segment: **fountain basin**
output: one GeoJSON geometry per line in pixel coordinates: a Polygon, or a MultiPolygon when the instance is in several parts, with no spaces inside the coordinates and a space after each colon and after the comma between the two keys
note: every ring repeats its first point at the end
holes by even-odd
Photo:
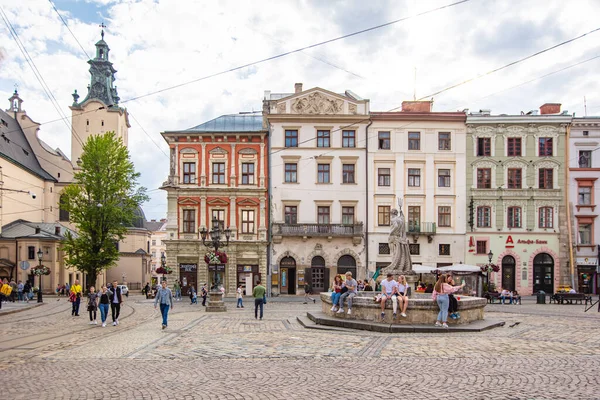
{"type": "MultiPolygon", "coordinates": [[[[393,324],[422,325],[435,324],[439,311],[437,303],[433,301],[430,294],[414,294],[409,300],[407,311],[406,310],[407,318],[401,317],[399,311],[396,319],[393,318],[392,301],[387,299],[385,311],[385,318],[381,319],[381,307],[380,303],[375,303],[374,298],[379,292],[360,292],[353,298],[352,315],[347,315],[347,301],[344,302],[344,308],[345,312],[339,314],[331,311],[332,304],[331,297],[332,292],[324,292],[320,294],[322,303],[322,312],[328,316],[336,318],[377,322],[381,322],[393,324]]],[[[487,303],[487,299],[476,297],[459,295],[458,308],[461,318],[456,320],[448,318],[448,323],[457,325],[464,324],[484,319],[484,309],[487,303]]]]}

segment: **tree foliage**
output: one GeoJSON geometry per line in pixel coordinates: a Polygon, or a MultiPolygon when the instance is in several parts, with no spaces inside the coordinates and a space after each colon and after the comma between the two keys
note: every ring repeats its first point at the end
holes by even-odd
{"type": "Polygon", "coordinates": [[[115,265],[120,255],[115,243],[124,238],[128,227],[132,226],[136,209],[148,198],[145,187],[138,187],[137,182],[140,174],[135,172],[134,165],[130,160],[128,150],[112,131],[101,135],[92,135],[83,146],[80,168],[74,175],[74,183],[64,189],[61,207],[69,212],[71,222],[75,225],[78,232],[76,236],[68,234],[63,246],[66,256],[67,265],[88,274],[88,284],[95,285],[98,273],[115,265]]]}

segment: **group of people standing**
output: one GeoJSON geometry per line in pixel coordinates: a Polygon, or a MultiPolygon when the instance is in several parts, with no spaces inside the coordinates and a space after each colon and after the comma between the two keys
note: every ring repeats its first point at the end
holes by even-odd
{"type": "Polygon", "coordinates": [[[33,298],[33,287],[29,281],[23,282],[19,280],[18,283],[13,280],[9,281],[6,277],[0,283],[0,310],[2,307],[2,302],[8,302],[6,301],[15,302],[15,301],[28,302],[33,298]]]}
{"type": "Polygon", "coordinates": [[[455,286],[455,283],[451,275],[442,274],[439,277],[434,287],[432,296],[433,300],[437,302],[440,311],[434,326],[448,328],[447,321],[449,313],[453,319],[458,319],[460,316],[457,311],[458,307],[458,303],[453,294],[465,286],[464,280],[460,286],[455,286]]]}

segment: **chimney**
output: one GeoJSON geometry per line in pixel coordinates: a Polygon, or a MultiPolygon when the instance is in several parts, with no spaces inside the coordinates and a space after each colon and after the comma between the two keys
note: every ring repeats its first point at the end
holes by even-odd
{"type": "Polygon", "coordinates": [[[402,104],[402,112],[431,112],[432,108],[432,101],[403,101],[402,104]]]}
{"type": "Polygon", "coordinates": [[[540,111],[541,115],[552,114],[560,114],[561,110],[561,104],[559,103],[546,103],[540,107],[540,111]]]}
{"type": "Polygon", "coordinates": [[[301,83],[296,83],[295,86],[295,93],[299,93],[302,92],[303,84],[301,83]]]}

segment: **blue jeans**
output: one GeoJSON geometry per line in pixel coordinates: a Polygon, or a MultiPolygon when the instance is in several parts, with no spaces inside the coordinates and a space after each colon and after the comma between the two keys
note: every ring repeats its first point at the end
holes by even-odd
{"type": "Polygon", "coordinates": [[[440,310],[438,314],[437,321],[447,322],[448,315],[449,299],[448,294],[438,294],[437,297],[437,303],[440,310]]]}
{"type": "Polygon", "coordinates": [[[239,308],[243,307],[243,298],[241,297],[237,299],[237,307],[241,307],[239,308]]]}
{"type": "Polygon", "coordinates": [[[332,306],[336,306],[337,305],[339,300],[341,296],[341,293],[339,293],[333,292],[331,297],[332,301],[332,306]]]}
{"type": "Polygon", "coordinates": [[[170,305],[161,303],[160,305],[160,309],[161,313],[163,319],[162,324],[166,326],[168,325],[167,321],[168,313],[170,305]]]}
{"type": "Polygon", "coordinates": [[[263,299],[261,298],[255,298],[255,318],[259,317],[258,316],[258,309],[260,306],[260,319],[264,318],[263,317],[263,299]]]}
{"type": "Polygon", "coordinates": [[[175,298],[181,300],[181,290],[179,289],[180,290],[176,290],[175,293],[175,298]]]}
{"type": "Polygon", "coordinates": [[[78,315],[81,299],[80,297],[76,297],[76,299],[72,304],[72,315],[78,315]]]}
{"type": "Polygon", "coordinates": [[[105,323],[107,319],[109,307],[109,304],[104,304],[100,303],[99,306],[100,311],[101,315],[101,319],[102,323],[105,323]]]}
{"type": "Polygon", "coordinates": [[[345,298],[346,299],[347,297],[348,309],[350,309],[352,308],[352,303],[353,299],[356,295],[356,293],[351,292],[347,292],[343,294],[342,294],[339,300],[339,307],[342,308],[343,308],[343,303],[345,298]]]}
{"type": "Polygon", "coordinates": [[[18,300],[20,301],[24,301],[24,299],[23,292],[19,291],[18,294],[18,300]]]}

